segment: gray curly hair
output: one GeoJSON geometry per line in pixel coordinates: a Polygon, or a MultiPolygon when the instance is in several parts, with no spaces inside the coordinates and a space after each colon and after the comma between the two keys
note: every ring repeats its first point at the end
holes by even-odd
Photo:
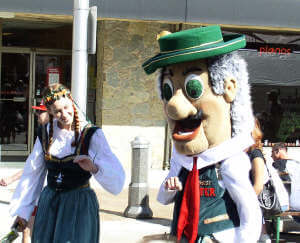
{"type": "MultiPolygon", "coordinates": [[[[235,77],[238,81],[237,91],[236,96],[231,106],[232,137],[242,133],[246,132],[250,133],[253,129],[254,125],[254,120],[253,115],[251,98],[250,91],[250,86],[248,82],[248,76],[247,65],[244,59],[240,57],[236,51],[231,53],[222,55],[207,59],[208,71],[209,71],[211,87],[216,95],[223,95],[225,91],[224,88],[224,80],[231,76],[235,77]]],[[[162,97],[162,84],[163,78],[164,68],[160,70],[158,78],[158,89],[161,99],[162,97]]]]}

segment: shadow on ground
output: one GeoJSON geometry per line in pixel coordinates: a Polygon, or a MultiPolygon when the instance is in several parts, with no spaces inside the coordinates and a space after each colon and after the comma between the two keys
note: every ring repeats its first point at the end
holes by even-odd
{"type": "MultiPolygon", "coordinates": [[[[171,221],[170,219],[155,217],[154,217],[150,219],[145,219],[137,218],[136,220],[145,222],[154,224],[158,224],[164,226],[169,226],[171,225],[171,221]]],[[[115,211],[103,209],[100,209],[100,213],[103,213],[117,216],[121,217],[126,218],[122,212],[115,211]]]]}
{"type": "Polygon", "coordinates": [[[137,219],[137,220],[149,223],[158,224],[164,226],[171,226],[171,222],[172,222],[170,219],[160,218],[153,217],[152,219],[137,219]]]}
{"type": "Polygon", "coordinates": [[[175,237],[170,235],[171,234],[163,233],[165,234],[160,234],[148,235],[144,236],[142,240],[137,243],[149,243],[154,242],[152,243],[157,242],[176,242],[176,238],[175,237]]]}

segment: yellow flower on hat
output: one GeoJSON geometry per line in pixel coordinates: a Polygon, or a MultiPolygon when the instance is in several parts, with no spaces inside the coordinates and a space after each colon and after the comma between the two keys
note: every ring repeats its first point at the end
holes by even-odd
{"type": "Polygon", "coordinates": [[[157,35],[157,40],[158,40],[162,37],[173,33],[170,32],[165,30],[161,32],[157,35]]]}

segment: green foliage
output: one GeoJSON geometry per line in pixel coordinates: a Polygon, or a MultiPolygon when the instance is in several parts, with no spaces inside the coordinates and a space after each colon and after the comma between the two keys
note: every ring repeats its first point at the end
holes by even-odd
{"type": "Polygon", "coordinates": [[[277,134],[277,138],[281,139],[279,140],[281,141],[286,142],[286,139],[298,128],[300,128],[300,115],[294,112],[292,113],[285,113],[281,121],[279,130],[278,130],[277,134]]]}

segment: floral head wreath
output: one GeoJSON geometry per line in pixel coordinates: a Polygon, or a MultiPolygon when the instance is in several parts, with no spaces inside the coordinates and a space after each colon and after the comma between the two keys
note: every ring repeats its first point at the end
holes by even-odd
{"type": "Polygon", "coordinates": [[[50,91],[46,93],[43,99],[45,105],[48,106],[54,103],[54,102],[58,100],[62,97],[70,97],[70,91],[66,88],[63,86],[59,86],[57,89],[49,90],[50,91]]]}

